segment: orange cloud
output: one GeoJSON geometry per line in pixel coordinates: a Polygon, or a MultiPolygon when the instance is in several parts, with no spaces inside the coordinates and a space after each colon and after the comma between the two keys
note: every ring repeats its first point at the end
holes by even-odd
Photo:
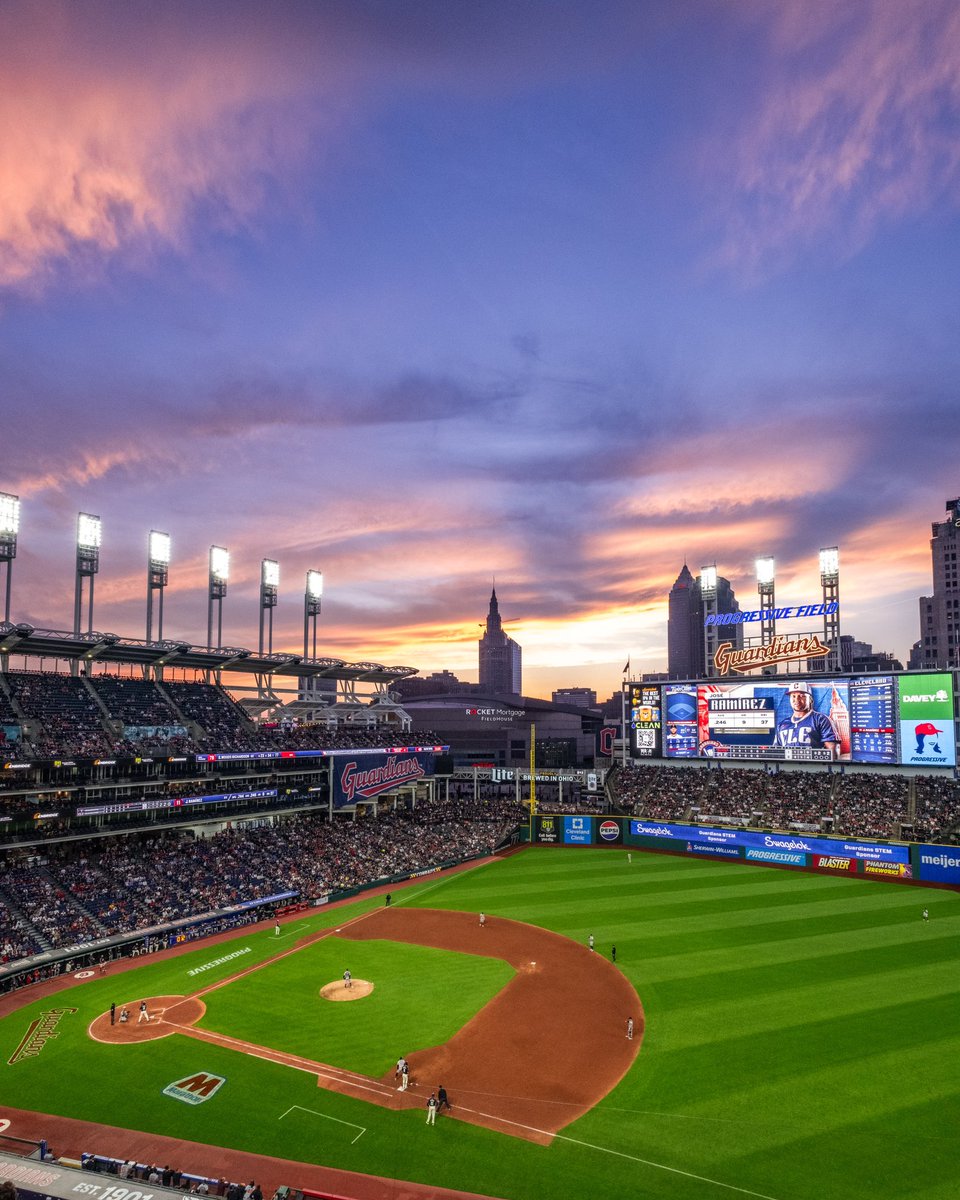
{"type": "Polygon", "coordinates": [[[159,246],[184,248],[191,213],[204,202],[206,218],[225,228],[247,223],[263,202],[266,179],[278,177],[302,156],[317,122],[317,109],[291,120],[290,106],[303,93],[302,75],[268,42],[252,38],[246,46],[233,26],[205,32],[200,21],[194,38],[164,25],[160,9],[157,22],[137,22],[122,7],[41,3],[0,9],[0,205],[0,285],[40,285],[61,259],[80,271],[93,269],[103,258],[121,251],[142,258],[159,246]]]}

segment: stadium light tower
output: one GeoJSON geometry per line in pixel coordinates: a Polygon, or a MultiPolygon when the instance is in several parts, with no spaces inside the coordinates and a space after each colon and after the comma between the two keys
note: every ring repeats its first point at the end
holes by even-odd
{"type": "Polygon", "coordinates": [[[764,644],[769,643],[774,638],[776,631],[776,623],[772,613],[775,606],[775,559],[771,556],[763,556],[756,559],[755,566],[759,600],[761,610],[770,614],[761,618],[761,639],[764,644]]]}
{"type": "Polygon", "coordinates": [[[102,524],[99,516],[81,512],[78,516],[76,546],[76,565],[74,619],[74,635],[79,637],[81,630],[83,579],[89,579],[88,610],[87,632],[93,632],[94,587],[95,577],[99,570],[102,524]]]}
{"type": "Polygon", "coordinates": [[[273,611],[277,604],[279,583],[279,563],[275,560],[263,559],[261,563],[261,570],[259,604],[259,652],[262,657],[264,650],[264,639],[265,617],[268,623],[268,631],[267,652],[272,655],[273,627],[273,611]]]}
{"type": "Polygon", "coordinates": [[[227,549],[215,545],[210,547],[209,556],[208,597],[208,625],[207,648],[213,649],[213,618],[214,604],[217,608],[217,633],[216,650],[222,647],[222,603],[227,591],[230,555],[227,549]]]}
{"type": "Polygon", "coordinates": [[[840,659],[839,600],[839,547],[820,548],[819,561],[823,603],[825,607],[824,624],[824,642],[832,648],[826,662],[829,670],[839,670],[841,666],[840,659]],[[835,610],[828,613],[828,608],[835,604],[835,610]]]}
{"type": "Polygon", "coordinates": [[[158,624],[157,641],[163,641],[163,602],[164,590],[167,584],[170,559],[170,535],[156,530],[150,530],[148,546],[146,638],[147,643],[152,642],[154,592],[158,593],[158,624]]]}
{"type": "Polygon", "coordinates": [[[323,575],[321,571],[311,569],[306,572],[306,586],[304,602],[304,658],[309,657],[315,659],[317,655],[317,626],[322,607],[323,575]]]}
{"type": "Polygon", "coordinates": [[[16,556],[20,518],[20,501],[18,496],[0,492],[0,564],[6,564],[4,615],[4,622],[10,622],[12,585],[12,563],[16,556]]]}

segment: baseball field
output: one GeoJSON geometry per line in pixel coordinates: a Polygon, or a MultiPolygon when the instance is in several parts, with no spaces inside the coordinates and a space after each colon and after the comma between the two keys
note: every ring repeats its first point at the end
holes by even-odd
{"type": "Polygon", "coordinates": [[[960,1197],[956,1157],[960,1119],[960,894],[637,852],[544,847],[395,891],[389,910],[378,896],[288,919],[277,936],[271,923],[80,981],[41,999],[26,990],[0,1006],[0,1111],[14,1134],[25,1110],[112,1126],[97,1149],[134,1156],[113,1129],[137,1131],[137,1150],[159,1136],[511,1200],[625,1195],[683,1200],[746,1197],[791,1200],[960,1197]],[[427,1126],[425,1101],[442,1082],[454,1108],[427,1126]],[[393,1071],[400,1054],[410,1060],[412,1087],[398,1094],[393,1071]],[[109,1024],[110,1002],[129,1008],[129,1022],[109,1024]],[[151,1021],[138,1022],[140,1000],[147,1000],[151,1021]],[[635,1016],[635,1039],[626,1038],[626,1016],[635,1016]]]}

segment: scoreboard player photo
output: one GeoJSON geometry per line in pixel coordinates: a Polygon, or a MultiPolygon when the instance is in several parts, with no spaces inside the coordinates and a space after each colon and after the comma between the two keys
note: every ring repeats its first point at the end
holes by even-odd
{"type": "Polygon", "coordinates": [[[758,681],[733,684],[702,685],[698,690],[699,755],[706,757],[825,762],[850,760],[850,731],[848,685],[845,681],[764,683],[758,681]]]}

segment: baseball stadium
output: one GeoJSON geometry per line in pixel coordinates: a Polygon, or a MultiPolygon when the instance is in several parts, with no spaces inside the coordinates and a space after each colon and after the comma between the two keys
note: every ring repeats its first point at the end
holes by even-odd
{"type": "Polygon", "coordinates": [[[506,772],[463,763],[441,730],[415,730],[391,686],[408,668],[296,658],[46,631],[0,626],[0,707],[6,742],[0,794],[0,1174],[24,1195],[126,1200],[201,1193],[229,1199],[463,1197],[540,1200],[586,1195],[784,1200],[956,1196],[960,947],[960,789],[953,770],[854,761],[875,743],[851,736],[840,709],[892,704],[900,753],[955,755],[956,685],[952,674],[854,682],[773,680],[728,690],[676,684],[625,695],[634,744],[556,780],[533,761],[506,772]],[[234,696],[233,679],[310,674],[335,681],[336,693],[274,700],[267,715],[234,696]],[[779,728],[814,708],[830,716],[831,761],[794,761],[779,728]],[[678,752],[699,736],[710,749],[686,763],[647,736],[662,723],[678,752]],[[776,771],[765,753],[745,746],[780,747],[776,771]]]}

